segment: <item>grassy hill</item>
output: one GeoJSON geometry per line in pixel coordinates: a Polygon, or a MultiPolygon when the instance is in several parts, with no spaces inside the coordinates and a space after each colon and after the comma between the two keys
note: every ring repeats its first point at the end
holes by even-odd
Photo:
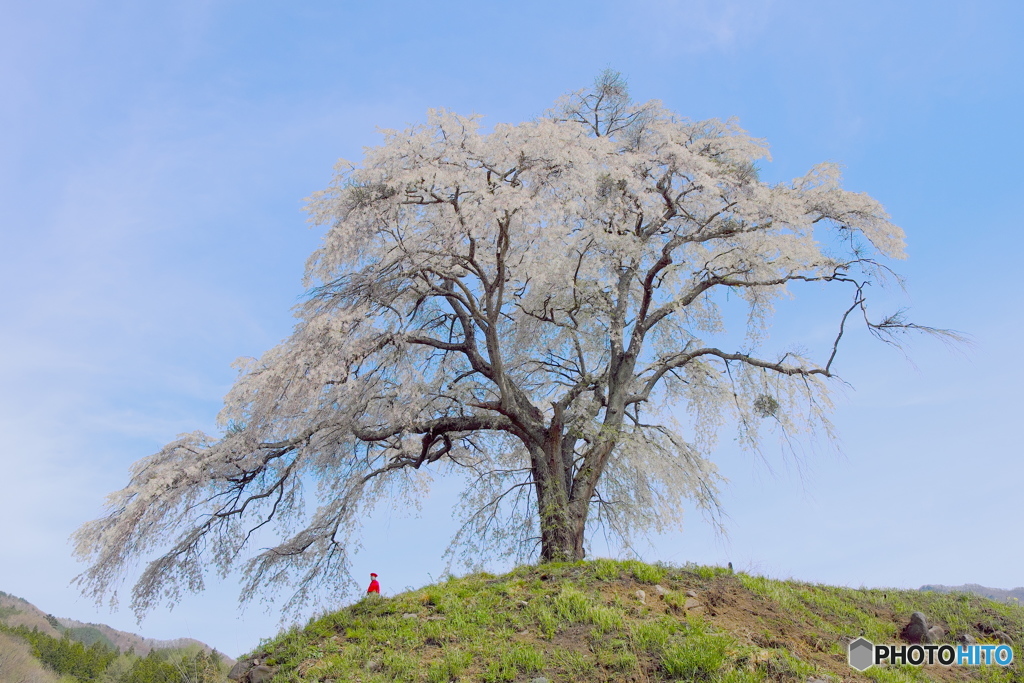
{"type": "Polygon", "coordinates": [[[736,683],[759,681],[1022,681],[1024,672],[1016,661],[1011,667],[876,666],[861,675],[847,665],[846,642],[862,635],[876,643],[895,643],[913,611],[920,611],[945,629],[949,643],[962,634],[990,643],[997,632],[1007,633],[1016,646],[1024,642],[1024,609],[968,594],[874,589],[853,589],[771,580],[715,567],[662,567],[630,561],[600,561],[520,567],[506,575],[473,574],[387,598],[369,598],[279,635],[245,657],[276,668],[275,681],[369,682],[529,681],[716,681],[736,683]]]}

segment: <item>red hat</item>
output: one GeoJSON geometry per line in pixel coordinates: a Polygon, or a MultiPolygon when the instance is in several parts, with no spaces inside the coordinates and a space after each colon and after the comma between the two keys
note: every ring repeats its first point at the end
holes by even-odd
{"type": "Polygon", "coordinates": [[[375,573],[371,573],[370,576],[372,577],[376,577],[379,576],[375,573]]]}

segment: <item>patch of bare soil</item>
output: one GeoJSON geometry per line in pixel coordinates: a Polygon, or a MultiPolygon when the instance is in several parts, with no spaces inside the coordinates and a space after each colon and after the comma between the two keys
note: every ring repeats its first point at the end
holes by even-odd
{"type": "MultiPolygon", "coordinates": [[[[868,681],[875,680],[849,667],[845,651],[847,643],[860,635],[855,633],[837,639],[823,636],[821,629],[804,616],[789,611],[749,591],[733,576],[719,576],[698,592],[698,597],[707,607],[707,619],[718,629],[731,635],[740,643],[768,649],[780,648],[830,674],[840,681],[868,681]],[[832,651],[837,643],[845,654],[837,654],[832,651]]],[[[970,670],[934,665],[921,668],[934,681],[952,681],[971,680],[970,670]]],[[[894,623],[892,643],[898,642],[896,625],[902,617],[891,610],[873,609],[876,617],[894,623]]]]}

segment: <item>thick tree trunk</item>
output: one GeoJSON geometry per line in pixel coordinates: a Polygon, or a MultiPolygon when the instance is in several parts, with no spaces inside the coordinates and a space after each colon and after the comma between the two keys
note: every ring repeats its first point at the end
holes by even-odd
{"type": "Polygon", "coordinates": [[[551,439],[540,463],[535,461],[534,474],[538,499],[538,509],[541,533],[541,561],[576,561],[584,558],[583,542],[588,505],[571,504],[568,488],[572,478],[566,474],[560,452],[560,439],[551,439]]]}
{"type": "Polygon", "coordinates": [[[577,520],[567,507],[559,510],[549,508],[541,514],[541,562],[558,561],[574,561],[583,559],[585,554],[583,546],[585,523],[585,519],[577,520]]]}
{"type": "MultiPolygon", "coordinates": [[[[541,561],[576,561],[584,558],[584,535],[591,499],[615,444],[611,439],[590,447],[578,472],[572,472],[574,460],[570,446],[563,450],[561,412],[557,408],[543,451],[534,453],[533,472],[536,485],[541,532],[541,561]]],[[[605,423],[617,428],[621,425],[621,403],[619,408],[611,407],[605,423]]]]}

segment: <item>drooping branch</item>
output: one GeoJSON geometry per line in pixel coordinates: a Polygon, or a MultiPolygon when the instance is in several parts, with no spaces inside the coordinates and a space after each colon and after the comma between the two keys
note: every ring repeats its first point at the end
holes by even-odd
{"type": "Polygon", "coordinates": [[[222,439],[190,434],[137,465],[127,487],[113,496],[105,517],[84,526],[76,536],[78,552],[94,564],[82,581],[103,594],[132,560],[157,552],[135,590],[137,606],[201,585],[205,560],[226,572],[243,552],[272,532],[280,535],[246,564],[245,598],[261,587],[292,584],[300,601],[320,582],[340,592],[362,515],[377,503],[405,506],[425,488],[427,475],[457,471],[468,475],[461,539],[472,549],[493,541],[532,550],[540,537],[542,558],[580,557],[593,510],[628,542],[628,535],[680,522],[684,498],[714,508],[716,475],[710,458],[724,415],[733,418],[744,443],[757,445],[760,429],[776,429],[786,439],[827,425],[829,379],[852,313],[860,309],[870,332],[891,343],[900,332],[953,333],[908,322],[901,312],[874,322],[864,308],[868,283],[892,274],[875,256],[902,257],[903,235],[875,200],[840,189],[838,167],[822,164],[787,186],[761,183],[756,166],[768,149],[732,121],[688,121],[654,103],[633,104],[619,75],[607,71],[591,91],[569,95],[552,115],[482,133],[475,118],[434,110],[425,124],[391,134],[358,165],[343,165],[331,187],[310,199],[313,221],[328,227],[322,245],[307,263],[306,286],[312,287],[292,337],[257,360],[247,362],[225,401],[222,439]],[[839,311],[839,331],[823,367],[797,355],[773,356],[759,347],[769,328],[773,303],[795,281],[856,288],[853,304],[839,311]],[[731,353],[725,314],[737,299],[747,308],[745,347],[731,353]],[[310,490],[318,500],[314,513],[301,496],[310,490]],[[691,421],[679,425],[672,410],[684,410],[691,421]]]}
{"type": "Polygon", "coordinates": [[[684,367],[695,359],[704,356],[710,356],[727,361],[735,361],[755,367],[773,371],[783,375],[791,376],[798,375],[802,376],[819,375],[826,377],[832,376],[826,368],[793,366],[780,362],[772,362],[742,353],[728,353],[716,348],[705,347],[677,353],[663,358],[645,370],[642,374],[651,373],[644,383],[640,391],[629,396],[626,400],[627,405],[649,400],[652,391],[665,374],[672,370],[684,367]]]}

